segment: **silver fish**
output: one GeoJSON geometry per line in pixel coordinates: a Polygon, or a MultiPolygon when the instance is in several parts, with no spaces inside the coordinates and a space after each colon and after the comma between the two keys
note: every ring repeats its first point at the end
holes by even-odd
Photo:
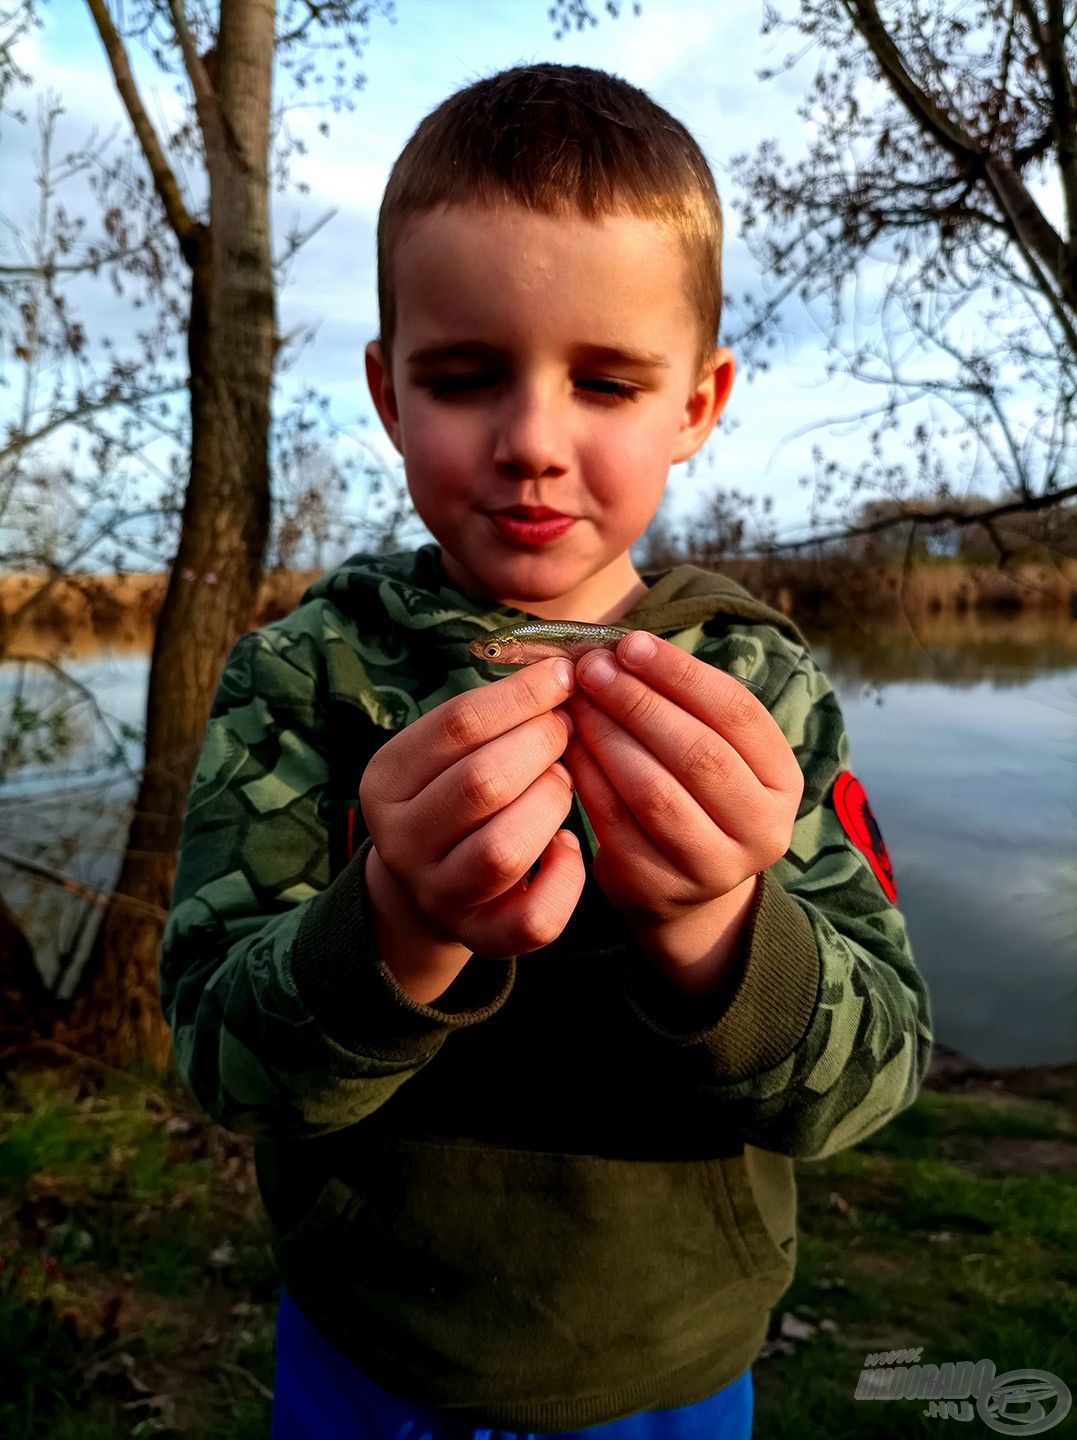
{"type": "Polygon", "coordinates": [[[597,648],[613,649],[631,631],[622,627],[567,620],[525,620],[479,637],[468,643],[472,656],[490,663],[513,665],[527,665],[551,657],[563,657],[575,662],[588,651],[597,648]]]}
{"type": "MultiPolygon", "coordinates": [[[[522,666],[553,657],[563,657],[575,662],[590,650],[597,648],[614,649],[619,642],[632,631],[623,627],[568,620],[535,620],[523,621],[486,634],[469,642],[469,651],[476,658],[489,663],[522,666]]],[[[751,690],[760,690],[760,686],[739,676],[733,676],[751,690]]]]}

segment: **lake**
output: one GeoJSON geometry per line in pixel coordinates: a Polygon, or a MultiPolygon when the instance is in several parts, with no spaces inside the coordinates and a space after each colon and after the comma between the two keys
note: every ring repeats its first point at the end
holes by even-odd
{"type": "MultiPolygon", "coordinates": [[[[814,636],[813,651],[837,690],[852,745],[851,768],[863,783],[891,853],[901,908],[906,915],[916,958],[930,988],[937,1040],[988,1066],[1045,1064],[1077,1059],[1077,627],[1016,617],[1011,620],[917,623],[917,628],[814,636]]],[[[122,769],[102,771],[98,757],[114,744],[84,704],[71,703],[73,741],[61,774],[30,761],[19,767],[0,791],[0,850],[31,856],[106,889],[116,873],[130,783],[122,769]]],[[[80,956],[87,949],[96,909],[53,886],[16,879],[0,864],[9,903],[19,908],[34,898],[34,932],[46,974],[55,974],[56,953],[80,956]]],[[[143,649],[81,656],[68,664],[73,676],[89,688],[113,722],[140,724],[148,661],[143,649]]],[[[16,666],[0,671],[0,727],[10,722],[16,666]]],[[[22,678],[24,704],[36,703],[51,682],[42,671],[22,678]]],[[[132,765],[137,763],[137,741],[115,733],[114,737],[132,765]]]]}

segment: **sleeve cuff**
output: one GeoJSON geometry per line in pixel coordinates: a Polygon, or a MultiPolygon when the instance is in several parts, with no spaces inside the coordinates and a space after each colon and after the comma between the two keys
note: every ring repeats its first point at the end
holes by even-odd
{"type": "Polygon", "coordinates": [[[718,1009],[704,997],[689,996],[672,988],[638,952],[627,990],[628,1002],[641,1021],[653,1032],[681,1046],[705,1046],[715,1069],[729,1082],[744,1080],[776,1065],[789,1056],[804,1035],[817,1005],[821,976],[821,958],[807,913],[768,872],[764,872],[746,940],[747,953],[740,981],[731,999],[718,1009]]]}
{"type": "Polygon", "coordinates": [[[365,861],[373,842],[368,836],[344,870],[310,905],[297,933],[292,959],[293,976],[298,993],[328,1035],[346,1049],[393,1059],[424,1058],[434,1053],[448,1032],[478,1023],[494,1015],[507,1000],[515,980],[516,959],[491,960],[475,955],[433,1006],[417,1002],[402,990],[378,953],[369,916],[369,900],[365,884],[365,861]]]}

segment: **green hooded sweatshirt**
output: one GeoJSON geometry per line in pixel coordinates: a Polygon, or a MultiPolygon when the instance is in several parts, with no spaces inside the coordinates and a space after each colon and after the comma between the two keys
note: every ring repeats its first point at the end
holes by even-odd
{"type": "Polygon", "coordinates": [[[505,1429],[566,1430],[699,1401],[735,1379],[758,1355],[772,1308],[792,1280],[796,1248],[794,1159],[823,1158],[866,1137],[914,1100],[931,1053],[930,1007],[893,894],[882,838],[848,763],[848,744],[836,698],[794,625],[727,579],[687,564],[648,579],[650,593],[618,622],[659,634],[704,661],[752,682],[798,757],[806,782],[790,849],[761,881],[737,990],[725,1006],[681,994],[660,979],[592,877],[593,838],[577,799],[565,823],[579,837],[588,878],[574,914],[556,942],[513,960],[473,956],[447,991],[428,1006],[401,991],[376,950],[363,874],[370,841],[356,795],[367,760],[394,733],[456,694],[493,682],[469,653],[467,642],[522,615],[453,587],[434,543],[411,552],[356,556],[312,586],[295,612],[240,639],[226,663],[192,789],[160,972],[162,1001],[185,1082],[216,1123],[255,1138],[258,1177],[284,1285],[327,1340],[375,1382],[401,1397],[505,1429]]]}

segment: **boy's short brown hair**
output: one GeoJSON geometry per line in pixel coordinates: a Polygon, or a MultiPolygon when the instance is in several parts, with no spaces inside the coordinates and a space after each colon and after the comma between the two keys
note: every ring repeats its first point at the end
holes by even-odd
{"type": "Polygon", "coordinates": [[[611,74],[588,67],[542,63],[511,68],[477,82],[448,97],[422,121],[393,165],[380,209],[377,234],[380,341],[388,367],[396,324],[393,259],[407,220],[443,205],[477,203],[496,209],[513,204],[553,216],[579,215],[592,220],[607,214],[625,213],[666,223],[680,237],[687,260],[686,298],[699,318],[700,342],[697,360],[700,373],[716,346],[721,312],[721,207],[714,180],[704,155],[686,128],[640,89],[611,74]]]}

